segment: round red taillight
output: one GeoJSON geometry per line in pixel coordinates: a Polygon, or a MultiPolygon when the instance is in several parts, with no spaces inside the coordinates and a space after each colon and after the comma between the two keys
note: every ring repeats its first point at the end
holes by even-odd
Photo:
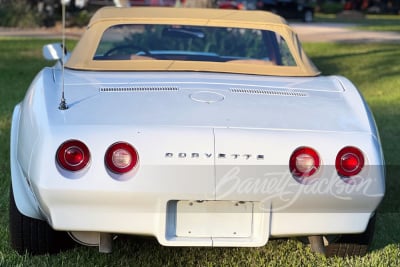
{"type": "Polygon", "coordinates": [[[65,169],[71,171],[77,171],[81,170],[87,166],[89,162],[90,158],[90,153],[88,147],[82,142],[78,140],[68,140],[62,144],[58,149],[56,155],[57,161],[60,166],[65,169]]]}
{"type": "Polygon", "coordinates": [[[313,149],[309,147],[298,147],[292,154],[290,158],[289,165],[290,171],[295,178],[306,178],[312,176],[320,167],[320,159],[318,153],[313,149]]]}
{"type": "Polygon", "coordinates": [[[361,172],[364,166],[364,158],[363,154],[358,148],[349,146],[350,147],[345,147],[339,151],[338,155],[337,155],[335,164],[338,174],[343,177],[348,177],[356,175],[361,172]]]}
{"type": "Polygon", "coordinates": [[[105,163],[108,169],[113,172],[119,174],[127,173],[133,169],[137,165],[138,161],[138,156],[137,152],[130,144],[123,142],[119,142],[110,146],[106,152],[105,157],[105,163]]]}

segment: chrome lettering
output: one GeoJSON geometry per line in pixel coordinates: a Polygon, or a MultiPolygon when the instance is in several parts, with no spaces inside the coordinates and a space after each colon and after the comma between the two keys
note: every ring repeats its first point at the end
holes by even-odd
{"type": "MultiPolygon", "coordinates": [[[[213,153],[200,153],[196,152],[190,153],[182,152],[176,153],[168,152],[164,154],[166,158],[180,158],[182,159],[189,158],[193,159],[208,158],[208,159],[213,157],[213,153]]],[[[246,160],[249,160],[253,158],[257,160],[264,160],[265,156],[261,154],[256,155],[248,154],[232,154],[228,155],[224,153],[219,153],[215,156],[219,159],[238,159],[242,158],[246,160]]]]}

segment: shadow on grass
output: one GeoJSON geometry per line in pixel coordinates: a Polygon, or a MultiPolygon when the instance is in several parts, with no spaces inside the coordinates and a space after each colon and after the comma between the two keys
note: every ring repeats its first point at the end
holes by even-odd
{"type": "MultiPolygon", "coordinates": [[[[363,77],[364,81],[368,80],[370,81],[382,78],[383,77],[398,77],[399,73],[393,66],[397,66],[400,55],[400,50],[394,46],[391,48],[378,49],[355,52],[351,50],[347,53],[335,54],[311,57],[312,59],[324,75],[329,75],[340,74],[347,77],[346,71],[351,67],[355,69],[353,71],[358,69],[370,74],[368,77],[363,77]],[[352,66],[347,65],[350,58],[352,66]],[[345,66],[343,61],[347,63],[345,66]]],[[[354,77],[356,83],[361,80],[357,77],[354,77]]],[[[357,44],[348,44],[349,48],[352,46],[357,46],[357,44]]]]}

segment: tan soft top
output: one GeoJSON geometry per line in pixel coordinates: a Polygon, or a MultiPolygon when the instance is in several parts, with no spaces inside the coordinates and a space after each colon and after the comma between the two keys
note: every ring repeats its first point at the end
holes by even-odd
{"type": "Polygon", "coordinates": [[[181,8],[163,7],[142,7],[124,8],[106,7],[97,11],[92,18],[89,24],[90,27],[98,22],[110,21],[111,20],[122,22],[142,22],[143,20],[148,21],[150,20],[156,23],[161,23],[166,20],[170,21],[172,20],[176,22],[179,21],[183,23],[188,22],[197,21],[203,25],[207,25],[207,20],[219,21],[224,25],[229,26],[228,21],[231,21],[240,23],[273,24],[286,24],[286,21],[282,18],[272,13],[261,11],[245,11],[218,9],[181,8]]]}
{"type": "Polygon", "coordinates": [[[105,7],[96,12],[90,22],[86,31],[78,43],[66,64],[67,68],[83,70],[112,71],[203,71],[283,76],[315,76],[320,73],[309,60],[300,47],[296,35],[287,24],[283,18],[265,11],[254,11],[211,9],[183,8],[161,7],[141,7],[125,8],[105,7]],[[97,47],[104,31],[110,27],[119,24],[158,24],[181,25],[226,27],[249,28],[274,31],[281,35],[286,41],[297,65],[294,67],[251,64],[244,62],[208,62],[169,60],[144,60],[136,59],[134,64],[129,60],[112,60],[100,61],[93,60],[97,47]]]}

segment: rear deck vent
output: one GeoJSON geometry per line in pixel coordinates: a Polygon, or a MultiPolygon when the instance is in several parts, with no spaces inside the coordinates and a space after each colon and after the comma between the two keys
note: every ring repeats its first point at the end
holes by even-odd
{"type": "Polygon", "coordinates": [[[163,87],[155,87],[157,86],[151,87],[153,86],[147,87],[148,86],[144,87],[104,87],[100,88],[100,92],[162,92],[179,91],[179,88],[177,87],[167,87],[169,86],[163,87]]]}
{"type": "Polygon", "coordinates": [[[287,88],[278,88],[280,89],[272,88],[256,88],[252,89],[246,88],[230,88],[231,93],[248,94],[260,94],[264,95],[283,96],[287,96],[304,97],[309,96],[305,93],[301,92],[291,89],[287,88]]]}

